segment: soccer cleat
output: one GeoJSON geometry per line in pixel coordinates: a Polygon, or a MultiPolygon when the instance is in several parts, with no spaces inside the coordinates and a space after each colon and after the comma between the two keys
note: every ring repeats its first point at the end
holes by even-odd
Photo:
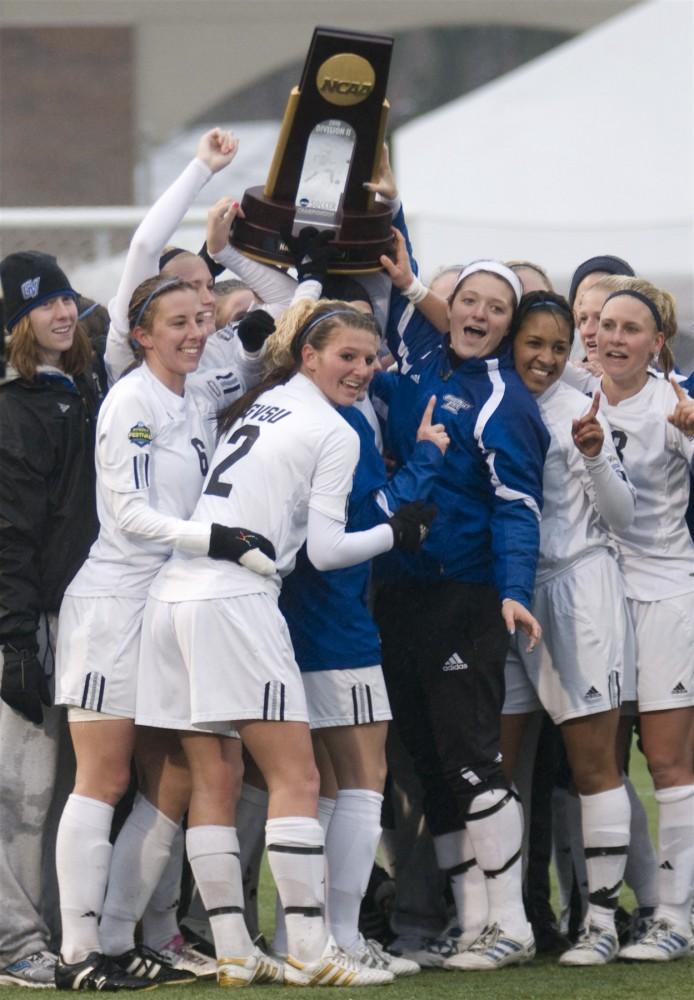
{"type": "Polygon", "coordinates": [[[218,984],[224,987],[241,987],[253,984],[273,983],[279,985],[283,983],[284,977],[283,963],[265,954],[256,946],[254,950],[250,955],[239,958],[218,958],[216,972],[218,984]]]}
{"type": "Polygon", "coordinates": [[[624,946],[639,942],[648,932],[652,926],[655,912],[655,907],[638,907],[631,912],[629,927],[625,940],[620,939],[624,946]]]}
{"type": "Polygon", "coordinates": [[[663,918],[655,918],[650,928],[644,936],[638,941],[622,948],[619,953],[619,958],[629,961],[668,961],[684,957],[690,954],[692,939],[676,931],[673,923],[663,918]]]}
{"type": "Polygon", "coordinates": [[[361,933],[357,943],[353,948],[345,949],[346,953],[368,968],[382,969],[391,972],[395,977],[413,975],[421,971],[420,966],[415,962],[405,957],[392,955],[385,951],[377,941],[365,938],[361,933]]]}
{"type": "Polygon", "coordinates": [[[215,977],[217,972],[217,964],[215,960],[197,950],[184,940],[182,935],[178,934],[169,941],[164,947],[160,948],[158,952],[168,965],[175,969],[191,973],[201,979],[215,977]]]}
{"type": "Polygon", "coordinates": [[[55,967],[57,959],[56,955],[46,950],[42,950],[31,954],[9,965],[0,971],[0,984],[22,986],[32,988],[53,988],[55,984],[55,967]]]}
{"type": "Polygon", "coordinates": [[[466,943],[461,928],[455,925],[450,925],[439,937],[411,939],[404,936],[396,939],[388,946],[388,953],[414,962],[422,968],[441,968],[446,960],[456,955],[466,947],[468,943],[472,943],[473,937],[466,943]]]}
{"type": "Polygon", "coordinates": [[[323,952],[319,958],[311,962],[301,962],[288,955],[284,965],[284,981],[286,985],[306,987],[324,986],[341,987],[356,987],[385,985],[393,982],[395,978],[393,973],[384,969],[374,968],[367,968],[349,954],[337,946],[334,938],[329,937],[323,952]]]}
{"type": "Polygon", "coordinates": [[[118,956],[113,956],[113,960],[125,971],[132,975],[149,981],[157,985],[168,986],[195,982],[197,977],[188,971],[173,968],[159,953],[144,946],[138,946],[118,956]]]}
{"type": "Polygon", "coordinates": [[[109,957],[93,951],[82,962],[67,964],[59,957],[55,965],[55,985],[57,989],[70,990],[114,992],[119,991],[146,991],[155,989],[157,984],[145,979],[127,973],[109,957]]]}
{"type": "Polygon", "coordinates": [[[527,939],[519,940],[506,935],[498,924],[492,924],[484,929],[477,939],[463,951],[447,959],[443,964],[443,969],[457,971],[492,971],[506,966],[523,964],[532,960],[535,956],[535,945],[532,933],[527,939]]]}
{"type": "Polygon", "coordinates": [[[618,940],[615,933],[591,924],[581,929],[578,939],[575,945],[563,953],[559,959],[559,964],[566,966],[586,966],[605,965],[615,958],[619,950],[618,940]]]}

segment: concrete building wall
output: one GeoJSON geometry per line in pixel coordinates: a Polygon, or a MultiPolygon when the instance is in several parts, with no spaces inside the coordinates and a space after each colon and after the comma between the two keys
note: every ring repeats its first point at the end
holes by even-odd
{"type": "Polygon", "coordinates": [[[5,28],[74,27],[94,26],[132,28],[134,35],[135,84],[133,133],[138,141],[161,141],[173,130],[203,113],[206,107],[257,78],[304,56],[313,27],[318,24],[356,29],[393,32],[425,26],[503,24],[578,32],[589,28],[633,5],[637,0],[219,0],[217,0],[0,0],[0,31],[5,28]]]}

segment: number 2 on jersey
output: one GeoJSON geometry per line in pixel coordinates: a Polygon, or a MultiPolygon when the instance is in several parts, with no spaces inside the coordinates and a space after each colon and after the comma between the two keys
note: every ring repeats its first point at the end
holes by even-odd
{"type": "Polygon", "coordinates": [[[227,498],[233,489],[233,484],[222,482],[221,477],[228,469],[246,455],[251,449],[258,437],[260,430],[257,426],[250,425],[241,427],[232,434],[227,443],[232,446],[243,439],[243,443],[216,466],[213,470],[204,494],[227,498]]]}

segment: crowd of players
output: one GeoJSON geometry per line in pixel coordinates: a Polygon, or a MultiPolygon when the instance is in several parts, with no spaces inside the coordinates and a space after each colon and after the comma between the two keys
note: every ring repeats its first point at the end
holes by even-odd
{"type": "Polygon", "coordinates": [[[673,298],[612,254],[598,255],[578,266],[566,300],[536,263],[483,260],[443,267],[428,287],[420,279],[386,151],[371,191],[393,208],[394,250],[380,273],[352,278],[330,275],[330,243],[314,229],[287,238],[297,278],[242,256],[228,241],[240,204],[226,197],[210,208],[206,245],[197,255],[168,244],[195,197],[237,152],[234,136],[215,128],[201,138],[196,157],[149,211],[134,235],[116,295],[106,310],[80,298],[55,258],[40,252],[13,252],[0,263],[8,368],[0,389],[0,895],[0,984],[116,991],[216,977],[219,984],[381,985],[430,965],[457,971],[487,971],[531,961],[542,941],[523,883],[536,877],[523,824],[548,832],[553,781],[533,798],[519,776],[534,760],[533,720],[548,713],[537,762],[565,758],[562,805],[573,864],[562,890],[580,889],[578,926],[569,941],[556,932],[563,966],[670,960],[690,954],[694,848],[694,679],[690,654],[694,624],[694,547],[687,526],[694,404],[671,351],[677,325],[673,298]],[[364,933],[362,905],[379,846],[394,868],[396,900],[389,934],[380,941],[364,933]],[[644,810],[626,774],[635,726],[653,780],[658,811],[658,852],[650,844],[644,810]],[[277,890],[277,921],[271,948],[259,937],[254,902],[264,847],[277,890]],[[625,876],[639,905],[626,929],[614,920],[625,876]],[[179,926],[184,841],[194,898],[179,926]],[[190,943],[191,926],[213,943],[214,959],[190,943]]]}

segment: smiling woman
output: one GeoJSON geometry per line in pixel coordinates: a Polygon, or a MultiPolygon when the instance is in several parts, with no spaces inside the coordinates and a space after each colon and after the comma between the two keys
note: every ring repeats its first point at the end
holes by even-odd
{"type": "MultiPolygon", "coordinates": [[[[194,782],[186,834],[188,853],[204,904],[210,910],[221,985],[276,979],[277,967],[254,948],[243,921],[243,895],[234,818],[242,771],[240,742],[217,735],[234,726],[262,773],[269,789],[268,857],[286,915],[289,957],[284,968],[285,982],[295,985],[374,985],[393,981],[389,971],[364,967],[338,948],[325,929],[323,885],[323,832],[316,817],[318,788],[304,689],[285,623],[277,607],[280,576],[261,578],[238,567],[217,565],[208,558],[172,558],[152,584],[145,615],[142,658],[149,668],[139,676],[137,723],[179,730],[194,782]]],[[[221,435],[193,518],[229,525],[243,523],[273,540],[279,575],[288,574],[304,541],[313,565],[324,570],[358,564],[397,545],[417,547],[427,520],[400,510],[388,521],[363,531],[345,532],[346,508],[359,451],[358,436],[337,411],[337,405],[351,405],[370,383],[378,346],[376,321],[341,301],[300,302],[285,313],[268,342],[268,374],[264,382],[229,407],[220,420],[221,435]]]]}
{"type": "Polygon", "coordinates": [[[447,302],[438,301],[427,319],[434,295],[418,285],[401,214],[396,216],[396,262],[380,258],[395,284],[388,326],[389,346],[401,374],[389,399],[388,427],[391,449],[400,467],[410,460],[419,420],[432,394],[437,398],[433,418],[443,424],[451,442],[429,495],[440,511],[420,554],[395,567],[400,579],[383,587],[376,598],[376,617],[381,630],[384,669],[396,727],[412,758],[424,788],[424,809],[441,869],[449,871],[462,934],[460,952],[444,962],[447,969],[489,969],[530,961],[536,948],[522,903],[521,813],[500,763],[499,743],[505,657],[509,638],[518,628],[528,634],[530,651],[540,639],[540,626],[530,610],[539,540],[539,516],[542,503],[542,469],[548,438],[535,403],[512,366],[508,334],[522,294],[521,281],[511,268],[496,260],[476,260],[461,270],[447,302]],[[489,912],[472,912],[463,900],[463,872],[471,872],[489,901],[489,912]],[[428,309],[426,315],[412,309],[411,302],[428,309]]]}
{"type": "Polygon", "coordinates": [[[619,946],[612,911],[621,883],[628,850],[630,803],[617,762],[616,739],[621,696],[630,701],[634,696],[631,663],[631,625],[610,531],[628,527],[634,516],[634,492],[621,467],[606,419],[598,412],[599,392],[592,402],[561,379],[573,340],[573,317],[566,299],[545,290],[523,296],[511,330],[515,368],[536,399],[551,439],[544,468],[540,552],[532,610],[543,627],[544,643],[531,657],[519,644],[513,644],[506,661],[506,694],[502,722],[502,749],[506,774],[512,777],[529,714],[542,706],[561,729],[581,807],[590,903],[578,943],[559,959],[562,965],[602,965],[615,958],[619,946]]]}
{"type": "Polygon", "coordinates": [[[45,874],[50,871],[54,836],[47,817],[62,782],[58,777],[59,745],[66,738],[64,712],[52,706],[51,689],[58,611],[65,589],[86,556],[97,531],[93,450],[100,391],[91,369],[92,349],[88,338],[77,322],[76,293],[54,257],[30,251],[7,255],[0,264],[8,341],[8,371],[0,386],[0,694],[0,800],[0,892],[4,915],[0,928],[0,983],[39,987],[53,985],[55,956],[50,953],[48,927],[53,925],[53,914],[41,911],[55,893],[45,874]]]}
{"type": "MultiPolygon", "coordinates": [[[[132,293],[128,314],[130,337],[140,345],[141,363],[115,384],[102,407],[96,435],[97,491],[101,526],[98,539],[67,591],[62,604],[56,670],[56,702],[66,705],[77,762],[76,784],[61,818],[57,846],[63,940],[56,976],[58,987],[88,989],[105,980],[108,989],[141,988],[154,982],[190,982],[201,969],[202,956],[180,955],[175,947],[165,956],[135,946],[134,929],[159,879],[189,795],[189,779],[178,739],[173,734],[140,734],[136,754],[142,790],[111,855],[109,836],[113,808],[127,789],[135,743],[134,721],[142,614],[149,584],[173,548],[221,559],[243,559],[253,552],[259,572],[273,571],[272,546],[254,533],[188,520],[196,503],[214,445],[214,420],[222,401],[239,396],[245,387],[233,372],[209,370],[205,378],[194,377],[206,339],[204,309],[196,288],[178,277],[151,277],[132,293]],[[152,773],[165,773],[154,794],[152,773]]],[[[156,943],[166,948],[170,939],[156,943]]]]}

